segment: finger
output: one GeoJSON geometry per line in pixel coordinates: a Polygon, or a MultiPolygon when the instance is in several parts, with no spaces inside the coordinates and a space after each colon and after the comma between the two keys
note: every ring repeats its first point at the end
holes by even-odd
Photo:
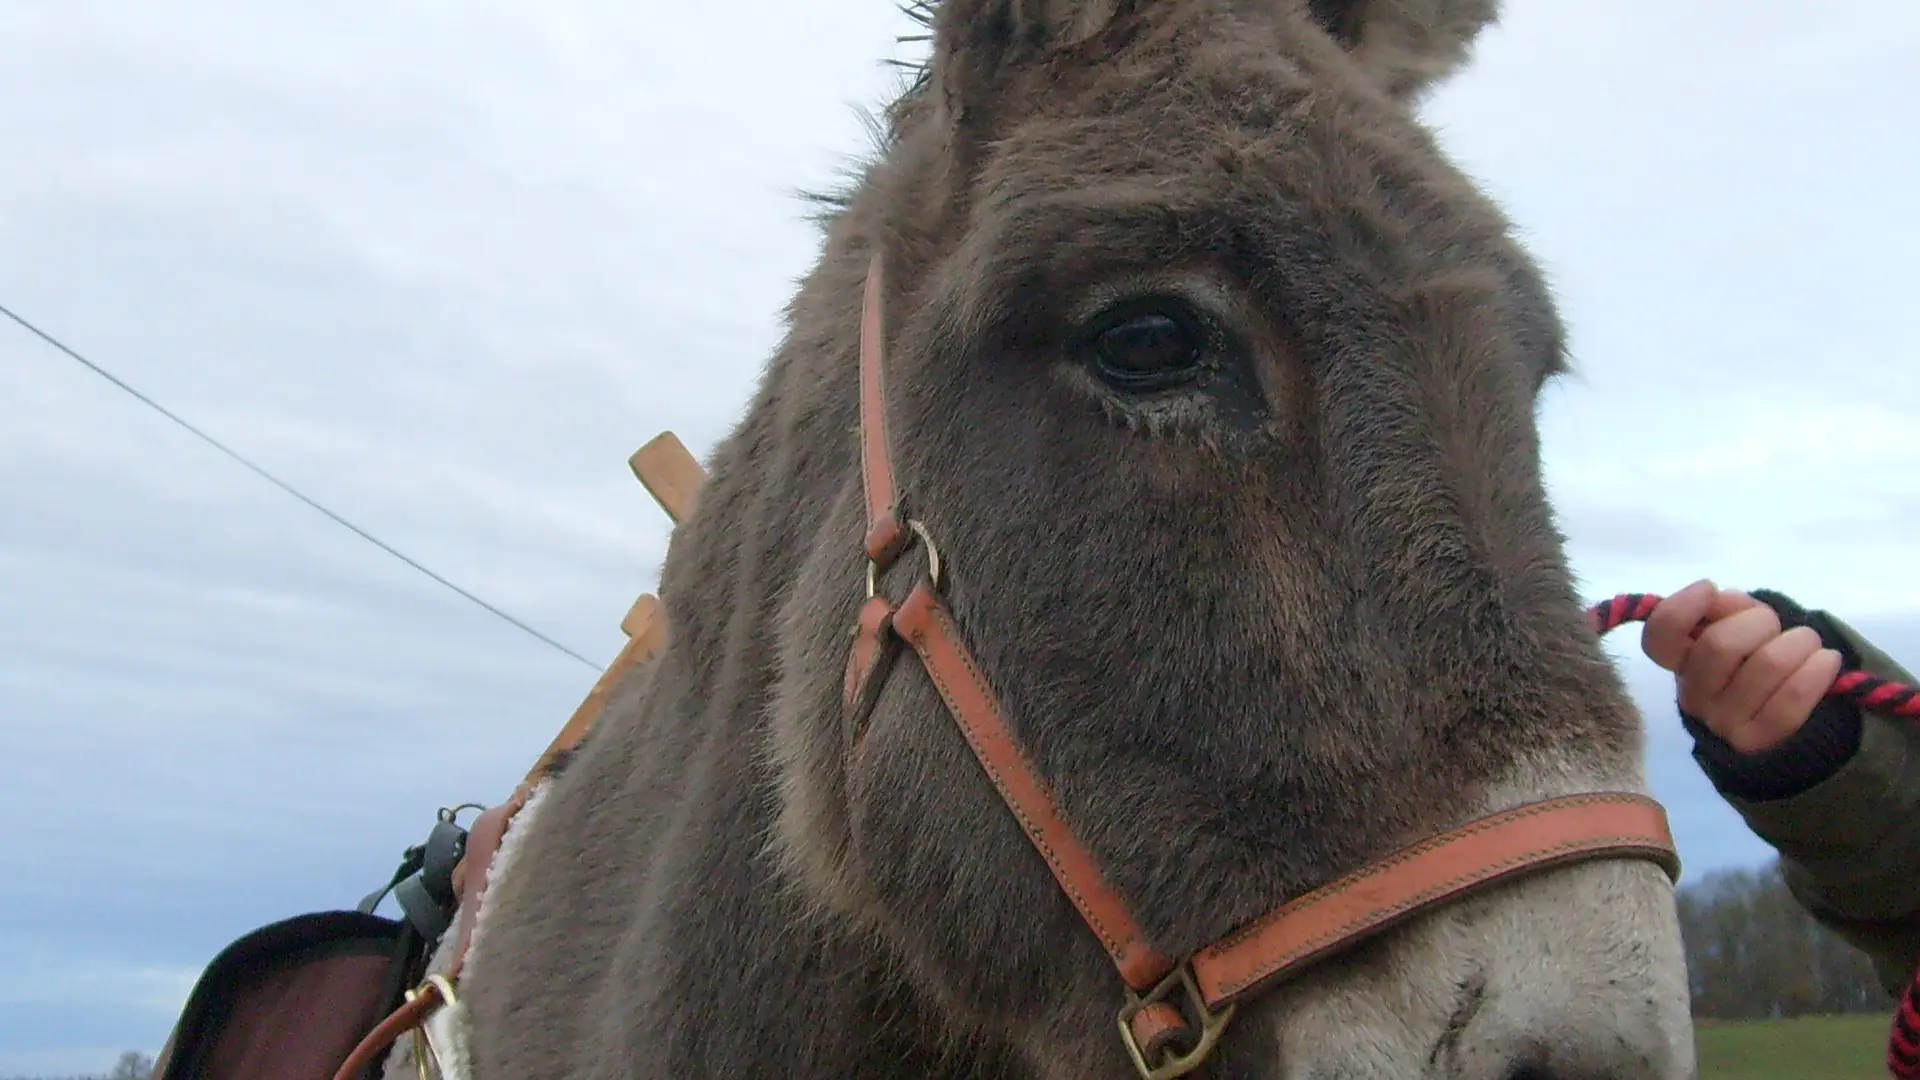
{"type": "Polygon", "coordinates": [[[1800,729],[1813,711],[1829,692],[1843,665],[1841,654],[1831,649],[1821,649],[1803,663],[1762,706],[1751,723],[1744,727],[1744,747],[1729,738],[1739,752],[1751,753],[1771,749],[1800,729]]]}
{"type": "Polygon", "coordinates": [[[1699,637],[1688,652],[1679,672],[1681,705],[1685,710],[1704,719],[1716,711],[1715,702],[1725,690],[1740,666],[1750,655],[1780,634],[1779,618],[1769,606],[1757,604],[1712,623],[1699,637]]]}
{"type": "MultiPolygon", "coordinates": [[[[1764,643],[1741,663],[1724,690],[1714,700],[1703,719],[1711,729],[1739,749],[1743,741],[1753,737],[1751,731],[1762,708],[1821,648],[1819,634],[1810,627],[1796,627],[1764,643]]],[[[1793,720],[1788,730],[1777,733],[1767,746],[1793,732],[1806,717],[1803,713],[1797,720],[1793,720]]]]}
{"type": "Polygon", "coordinates": [[[1760,601],[1740,590],[1719,590],[1709,605],[1704,618],[1709,622],[1716,622],[1739,612],[1757,607],[1764,606],[1760,601]]]}
{"type": "Polygon", "coordinates": [[[1692,632],[1705,616],[1718,591],[1711,581],[1702,579],[1693,583],[1666,598],[1656,606],[1643,626],[1642,635],[1642,651],[1659,666],[1674,673],[1678,671],[1693,643],[1692,632]]]}

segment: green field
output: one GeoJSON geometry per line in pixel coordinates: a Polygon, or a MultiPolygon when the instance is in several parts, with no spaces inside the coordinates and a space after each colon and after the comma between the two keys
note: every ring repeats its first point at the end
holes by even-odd
{"type": "Polygon", "coordinates": [[[1781,1021],[1703,1025],[1696,1030],[1700,1080],[1888,1080],[1884,1057],[1890,1017],[1878,1015],[1857,1016],[1807,1018],[1781,1021]]]}

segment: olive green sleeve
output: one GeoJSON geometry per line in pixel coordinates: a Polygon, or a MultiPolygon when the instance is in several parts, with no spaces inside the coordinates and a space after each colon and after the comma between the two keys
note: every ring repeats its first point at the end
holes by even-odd
{"type": "MultiPolygon", "coordinates": [[[[1888,992],[1900,994],[1920,965],[1920,734],[1913,723],[1863,710],[1860,744],[1856,753],[1829,778],[1798,795],[1759,802],[1727,797],[1755,833],[1778,849],[1788,889],[1812,915],[1868,955],[1888,992]]],[[[1828,618],[1858,656],[1862,670],[1886,679],[1911,683],[1914,677],[1830,613],[1828,618]]]]}

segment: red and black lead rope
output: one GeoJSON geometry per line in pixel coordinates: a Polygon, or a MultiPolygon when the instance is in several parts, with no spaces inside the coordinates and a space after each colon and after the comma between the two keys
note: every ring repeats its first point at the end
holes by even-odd
{"type": "MultiPolygon", "coordinates": [[[[1882,715],[1920,720],[1920,688],[1888,680],[1859,671],[1843,671],[1827,693],[1882,715]]],[[[1916,972],[1901,997],[1890,1030],[1886,1061],[1890,1074],[1898,1080],[1920,1080],[1920,970],[1916,972]]],[[[1652,594],[1622,594],[1589,608],[1588,615],[1597,633],[1603,635],[1629,622],[1645,622],[1664,597],[1652,594]]]]}

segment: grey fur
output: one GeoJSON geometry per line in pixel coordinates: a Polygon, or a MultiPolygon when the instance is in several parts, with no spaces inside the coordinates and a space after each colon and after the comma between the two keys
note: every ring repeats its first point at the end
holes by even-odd
{"type": "MultiPolygon", "coordinates": [[[[1497,209],[1450,165],[1409,111],[1419,93],[1463,62],[1491,0],[1312,3],[1301,0],[943,0],[926,76],[887,112],[885,140],[826,224],[826,247],[789,307],[790,327],[737,429],[716,450],[696,512],[675,533],[660,585],[672,632],[662,660],[627,681],[548,798],[538,828],[490,895],[484,959],[467,980],[476,1080],[753,1077],[1126,1078],[1112,1024],[1120,983],[984,776],[915,663],[895,666],[857,756],[842,753],[837,694],[863,577],[854,380],[860,294],[869,252],[886,251],[892,421],[902,482],[948,559],[950,606],[1062,808],[1162,949],[1176,954],[1393,847],[1526,797],[1641,782],[1639,720],[1583,618],[1540,478],[1534,395],[1563,365],[1561,326],[1545,284],[1497,209]],[[1092,377],[1076,335],[1104,299],[1146,290],[1179,295],[1221,329],[1209,379],[1147,401],[1092,377]]],[[[1206,1075],[1213,1077],[1677,1080],[1693,1068],[1671,891],[1653,866],[1606,863],[1555,871],[1418,919],[1244,1008],[1206,1075]]]]}

